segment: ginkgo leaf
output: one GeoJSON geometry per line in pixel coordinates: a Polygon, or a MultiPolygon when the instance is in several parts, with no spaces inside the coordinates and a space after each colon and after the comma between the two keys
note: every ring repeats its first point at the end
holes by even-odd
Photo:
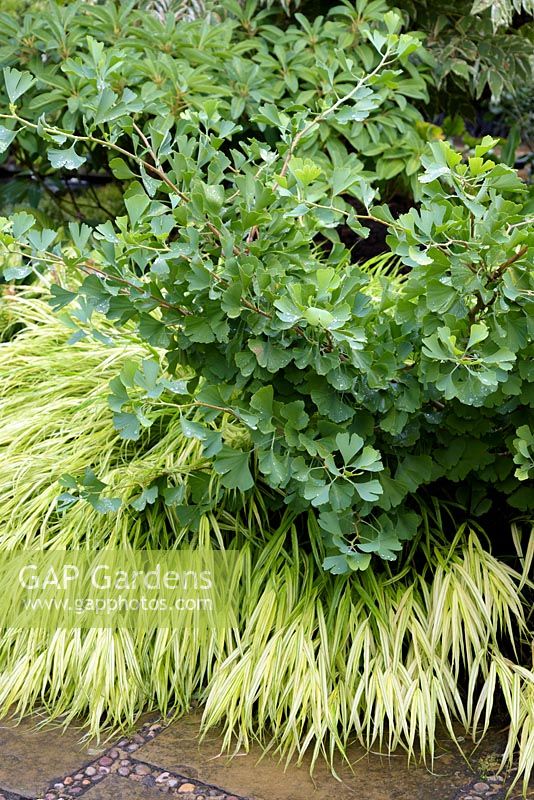
{"type": "Polygon", "coordinates": [[[70,148],[64,149],[48,149],[48,156],[51,164],[54,168],[59,169],[64,168],[70,170],[78,169],[86,161],[86,157],[78,155],[75,149],[74,144],[70,148]]]}

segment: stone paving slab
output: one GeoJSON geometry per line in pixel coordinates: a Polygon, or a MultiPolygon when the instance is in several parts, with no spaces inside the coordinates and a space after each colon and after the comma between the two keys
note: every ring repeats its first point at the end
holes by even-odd
{"type": "Polygon", "coordinates": [[[174,723],[151,742],[141,747],[137,755],[139,759],[200,781],[226,787],[237,794],[256,800],[353,800],[438,800],[451,800],[459,787],[473,779],[473,774],[457,751],[444,752],[436,761],[435,774],[431,774],[423,767],[407,767],[404,754],[390,758],[368,755],[358,747],[351,748],[349,752],[353,771],[340,761],[335,766],[341,782],[334,778],[325,764],[317,763],[312,778],[309,773],[309,761],[305,760],[302,766],[291,765],[287,770],[275,757],[261,755],[260,749],[254,747],[248,754],[239,753],[232,758],[220,754],[222,739],[216,735],[208,735],[200,744],[198,738],[200,715],[191,715],[174,723]]]}
{"type": "MultiPolygon", "coordinates": [[[[211,786],[163,768],[149,764],[137,758],[137,752],[144,745],[157,737],[165,727],[161,721],[153,720],[147,722],[129,737],[124,737],[115,741],[103,754],[101,753],[89,764],[61,777],[48,786],[45,793],[31,800],[67,800],[84,797],[88,794],[95,795],[97,789],[106,796],[108,782],[118,779],[135,787],[135,791],[150,800],[151,790],[157,790],[158,796],[163,793],[181,800],[241,800],[237,796],[229,794],[219,787],[211,786]]],[[[19,796],[5,798],[0,793],[0,800],[20,800],[19,796]]],[[[125,783],[121,783],[122,791],[127,792],[125,783]]]]}
{"type": "MultiPolygon", "coordinates": [[[[433,775],[423,767],[408,767],[403,753],[389,758],[368,754],[356,746],[349,750],[352,768],[340,761],[335,765],[340,781],[334,778],[325,763],[318,762],[312,779],[309,774],[309,761],[298,767],[293,764],[286,769],[274,756],[263,756],[257,747],[248,754],[221,755],[222,739],[215,731],[199,742],[200,714],[191,715],[169,725],[149,714],[131,735],[114,740],[105,750],[79,744],[81,730],[71,727],[66,735],[56,728],[36,729],[34,719],[18,727],[8,722],[0,725],[0,800],[163,800],[163,795],[181,800],[504,800],[513,772],[506,779],[495,774],[504,746],[503,731],[495,729],[482,747],[477,748],[473,772],[448,738],[439,746],[433,775]]],[[[508,800],[519,800],[521,792],[516,790],[508,800]]],[[[533,800],[534,792],[527,796],[533,800]]]]}
{"type": "Polygon", "coordinates": [[[163,800],[161,792],[157,789],[151,788],[141,783],[135,783],[125,778],[112,775],[101,783],[88,790],[83,796],[88,800],[163,800]]]}
{"type": "Polygon", "coordinates": [[[36,727],[40,719],[30,718],[17,725],[13,720],[3,720],[0,724],[0,789],[27,797],[35,797],[44,791],[54,779],[93,760],[96,754],[104,750],[106,746],[96,748],[90,744],[80,744],[82,732],[72,727],[66,734],[60,728],[48,726],[44,729],[36,727]]]}

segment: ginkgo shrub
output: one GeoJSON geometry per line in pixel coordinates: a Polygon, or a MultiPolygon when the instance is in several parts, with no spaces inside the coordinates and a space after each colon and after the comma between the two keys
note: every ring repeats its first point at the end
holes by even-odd
{"type": "MultiPolygon", "coordinates": [[[[402,32],[400,17],[388,11],[381,24],[363,30],[368,46],[375,54],[371,71],[347,62],[347,89],[341,97],[333,84],[326,92],[319,111],[261,106],[257,118],[265,127],[265,140],[240,138],[227,107],[210,98],[200,110],[160,116],[141,106],[143,97],[128,89],[119,96],[106,81],[104,46],[92,42],[93,58],[104,70],[86,81],[87,113],[80,107],[75,131],[49,123],[45,113],[35,122],[21,110],[25,93],[39,89],[39,76],[10,66],[3,71],[9,106],[1,116],[0,139],[4,150],[30,135],[41,141],[55,170],[79,170],[90,152],[100,152],[123,183],[125,214],[93,228],[73,222],[66,231],[43,228],[25,211],[2,222],[1,247],[20,262],[3,270],[7,280],[48,273],[73,277],[52,288],[52,304],[57,310],[69,307],[83,337],[102,313],[118,327],[133,324],[139,336],[158,356],[127,365],[111,382],[110,402],[116,427],[124,439],[135,440],[154,423],[149,402],[171,391],[175,407],[183,410],[182,435],[198,440],[223,488],[247,495],[259,481],[272,489],[274,513],[286,507],[296,519],[312,510],[327,549],[324,566],[335,573],[368,568],[373,556],[391,561],[418,530],[417,491],[440,486],[454,496],[471,496],[470,513],[487,512],[496,496],[507,502],[512,514],[531,510],[534,494],[527,481],[532,468],[533,393],[532,356],[533,228],[528,193],[515,171],[487,156],[497,142],[487,136],[467,161],[444,141],[430,142],[419,173],[420,204],[395,220],[387,206],[379,204],[371,178],[349,167],[327,170],[317,150],[317,137],[331,126],[349,131],[355,120],[365,120],[379,104],[392,72],[403,68],[420,48],[419,38],[402,32]],[[379,272],[353,262],[337,231],[343,223],[365,238],[370,220],[387,228],[392,268],[379,272]],[[228,418],[239,421],[244,434],[231,442],[222,433],[228,418]],[[361,209],[344,191],[354,187],[361,209]],[[311,138],[316,144],[308,156],[301,153],[311,138]],[[194,421],[185,413],[195,407],[194,421]]],[[[95,487],[72,475],[64,478],[64,503],[95,496],[95,487]]],[[[184,501],[182,511],[194,526],[202,509],[218,501],[207,488],[201,504],[184,501]]],[[[160,480],[146,487],[151,499],[166,491],[160,480]]],[[[117,504],[108,500],[101,508],[110,512],[117,504]]]]}

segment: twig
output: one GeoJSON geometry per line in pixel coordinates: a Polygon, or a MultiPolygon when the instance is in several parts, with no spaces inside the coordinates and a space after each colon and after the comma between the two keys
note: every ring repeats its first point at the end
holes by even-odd
{"type": "MultiPolygon", "coordinates": [[[[89,275],[96,275],[106,280],[114,281],[122,285],[124,285],[137,291],[143,291],[143,288],[138,286],[134,283],[118,276],[112,275],[97,267],[88,261],[84,264],[77,265],[82,271],[89,275]]],[[[160,306],[170,310],[176,310],[184,316],[194,316],[190,310],[183,307],[172,304],[165,300],[149,293],[147,296],[160,306]]]]}
{"type": "Polygon", "coordinates": [[[490,277],[490,281],[493,282],[497,281],[511,265],[521,258],[527,253],[529,248],[528,246],[525,246],[516,253],[508,259],[493,272],[490,277]]]}
{"type": "MultiPolygon", "coordinates": [[[[42,124],[41,128],[50,133],[62,135],[71,140],[81,142],[91,142],[113,150],[143,165],[146,169],[155,174],[185,202],[189,202],[189,198],[173,183],[161,169],[153,165],[139,156],[125,149],[113,142],[93,136],[84,136],[64,131],[56,127],[42,124]]],[[[0,114],[0,119],[14,119],[26,127],[37,129],[38,125],[29,121],[15,113],[10,114],[0,114]]]]}
{"type": "Polygon", "coordinates": [[[280,176],[284,177],[288,170],[290,161],[301,139],[307,135],[315,126],[326,119],[329,115],[335,111],[342,105],[349,101],[354,96],[356,92],[381,70],[383,66],[387,63],[390,53],[386,51],[379,63],[373,71],[363,76],[352,89],[352,90],[342,97],[337,100],[333,105],[316,116],[300,131],[295,136],[285,157],[280,176]]]}
{"type": "MultiPolygon", "coordinates": [[[[489,275],[489,283],[494,283],[498,281],[509,267],[527,253],[529,248],[528,246],[523,246],[519,251],[509,258],[489,275]]],[[[485,302],[481,294],[476,292],[477,300],[475,305],[469,312],[468,318],[471,323],[475,320],[478,314],[489,307],[495,302],[497,295],[495,292],[488,302],[485,302]]]]}

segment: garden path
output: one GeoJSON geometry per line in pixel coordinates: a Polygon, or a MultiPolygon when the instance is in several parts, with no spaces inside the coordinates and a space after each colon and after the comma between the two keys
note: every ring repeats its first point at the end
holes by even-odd
{"type": "Polygon", "coordinates": [[[350,750],[352,769],[342,763],[337,766],[338,781],[322,763],[317,766],[311,779],[305,762],[300,768],[292,764],[286,769],[272,755],[260,759],[260,750],[252,747],[250,754],[238,753],[232,759],[220,754],[222,740],[218,734],[210,734],[200,744],[198,738],[199,716],[195,713],[168,725],[155,716],[144,718],[133,734],[99,746],[80,743],[80,730],[72,727],[65,732],[58,728],[38,728],[34,717],[16,726],[8,721],[0,723],[0,800],[69,800],[80,797],[86,800],[163,800],[164,795],[185,800],[440,800],[502,800],[506,794],[506,780],[494,774],[503,740],[498,733],[490,736],[483,752],[478,750],[471,769],[458,751],[448,743],[439,746],[433,775],[423,767],[408,767],[402,754],[389,758],[366,754],[357,747],[350,750]]]}

